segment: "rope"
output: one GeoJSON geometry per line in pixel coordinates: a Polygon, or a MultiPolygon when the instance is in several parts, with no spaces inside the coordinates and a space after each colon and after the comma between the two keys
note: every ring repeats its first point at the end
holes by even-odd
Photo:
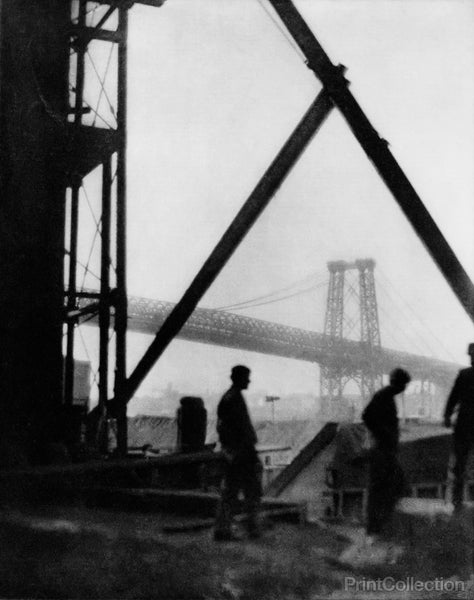
{"type": "Polygon", "coordinates": [[[285,40],[306,66],[307,62],[306,58],[299,47],[291,36],[285,28],[283,28],[281,24],[268,8],[264,0],[258,0],[258,2],[261,7],[279,31],[283,36],[285,40]]]}

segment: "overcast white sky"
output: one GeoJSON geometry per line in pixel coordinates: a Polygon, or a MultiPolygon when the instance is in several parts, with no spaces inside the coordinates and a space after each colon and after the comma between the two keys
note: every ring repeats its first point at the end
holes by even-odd
{"type": "MultiPolygon", "coordinates": [[[[264,0],[168,0],[161,9],[135,6],[131,12],[129,43],[129,256],[128,293],[177,302],[208,255],[321,87],[295,48],[270,17],[264,0]]],[[[314,274],[314,283],[327,279],[327,260],[375,258],[383,345],[465,363],[465,347],[474,335],[472,325],[336,109],[200,305],[214,308],[257,297],[314,274]]],[[[469,0],[296,0],[296,4],[332,60],[345,65],[352,92],[408,176],[470,275],[474,276],[473,236],[474,218],[474,3],[469,0]]],[[[253,387],[277,393],[318,390],[317,368],[307,364],[175,341],[161,359],[139,393],[146,393],[171,381],[182,391],[202,393],[227,386],[228,369],[236,362],[246,362],[254,370],[253,387]]],[[[315,292],[239,312],[320,332],[323,327],[326,289],[320,286],[315,292]]],[[[129,355],[131,369],[152,339],[131,334],[129,355]]]]}

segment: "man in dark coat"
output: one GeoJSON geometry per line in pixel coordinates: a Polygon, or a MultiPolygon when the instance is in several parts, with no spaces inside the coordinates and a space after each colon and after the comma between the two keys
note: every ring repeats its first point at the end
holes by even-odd
{"type": "Polygon", "coordinates": [[[250,537],[258,537],[259,531],[257,519],[262,490],[261,482],[262,468],[256,450],[257,437],[249,416],[246,404],[241,391],[248,388],[250,380],[250,371],[246,366],[238,365],[233,368],[231,372],[232,385],[222,398],[217,408],[217,430],[225,459],[225,470],[222,484],[221,497],[215,524],[214,539],[219,540],[228,540],[237,539],[232,530],[232,517],[237,505],[239,492],[243,490],[248,532],[250,537]]]}
{"type": "Polygon", "coordinates": [[[369,536],[380,534],[390,520],[396,503],[404,491],[404,476],[397,457],[399,441],[399,426],[395,396],[404,391],[411,379],[409,374],[405,370],[398,368],[391,372],[389,385],[376,392],[364,411],[362,417],[364,422],[374,438],[374,447],[370,453],[368,502],[367,507],[367,532],[369,536]]]}
{"type": "Polygon", "coordinates": [[[458,407],[458,413],[454,431],[453,442],[455,459],[454,474],[453,497],[452,499],[455,509],[461,508],[463,500],[464,479],[468,455],[474,444],[474,342],[468,345],[468,352],[471,362],[471,367],[460,370],[447,401],[444,416],[444,422],[446,427],[450,428],[452,415],[456,407],[458,407]]]}

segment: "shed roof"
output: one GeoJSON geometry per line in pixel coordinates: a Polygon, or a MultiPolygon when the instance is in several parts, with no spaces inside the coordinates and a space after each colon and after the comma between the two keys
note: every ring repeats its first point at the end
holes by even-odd
{"type": "Polygon", "coordinates": [[[304,447],[294,459],[270,484],[265,491],[265,494],[269,496],[278,496],[295,478],[307,465],[309,465],[320,452],[329,445],[334,438],[338,427],[337,423],[330,422],[325,424],[315,437],[304,447]]]}

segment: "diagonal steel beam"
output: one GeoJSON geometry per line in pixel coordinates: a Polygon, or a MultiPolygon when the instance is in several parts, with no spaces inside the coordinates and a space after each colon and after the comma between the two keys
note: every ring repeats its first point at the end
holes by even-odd
{"type": "Polygon", "coordinates": [[[140,384],[171,341],[181,329],[203,296],[278,189],[330,112],[333,105],[327,93],[323,90],[319,94],[293,132],[246,201],[180,300],[165,321],[148,349],[126,382],[122,391],[113,402],[115,408],[130,400],[140,384]]]}
{"type": "Polygon", "coordinates": [[[161,7],[167,0],[95,0],[101,4],[107,4],[112,5],[116,7],[120,4],[122,4],[124,8],[130,7],[134,4],[140,4],[148,6],[157,7],[161,7]]]}
{"type": "Polygon", "coordinates": [[[399,205],[469,316],[474,322],[474,285],[415,190],[388,148],[387,142],[381,139],[348,88],[340,68],[333,65],[311,30],[298,11],[291,0],[268,0],[306,57],[309,68],[313,70],[329,94],[335,105],[340,110],[352,131],[399,205]]]}

